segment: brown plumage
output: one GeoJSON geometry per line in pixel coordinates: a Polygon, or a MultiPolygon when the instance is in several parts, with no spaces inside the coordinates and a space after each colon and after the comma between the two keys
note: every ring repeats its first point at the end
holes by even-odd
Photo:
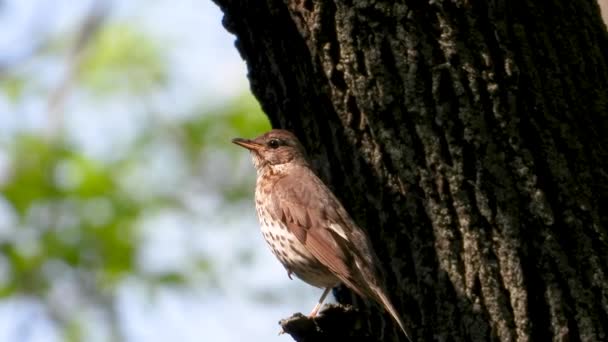
{"type": "Polygon", "coordinates": [[[303,147],[293,134],[284,130],[275,129],[252,140],[234,138],[233,142],[250,150],[258,174],[255,195],[257,212],[263,234],[268,245],[287,270],[290,277],[292,273],[311,285],[326,289],[310,316],[315,316],[329,290],[341,282],[361,296],[372,299],[384,307],[391,315],[409,340],[409,336],[398,313],[389,300],[380,274],[379,261],[365,232],[355,224],[340,202],[325,184],[315,175],[310,166],[303,147]]]}

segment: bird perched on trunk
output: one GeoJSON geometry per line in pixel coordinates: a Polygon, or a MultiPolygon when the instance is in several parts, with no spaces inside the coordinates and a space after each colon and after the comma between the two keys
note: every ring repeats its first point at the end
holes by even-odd
{"type": "Polygon", "coordinates": [[[293,274],[309,284],[325,289],[318,303],[309,316],[314,317],[318,312],[326,296],[332,288],[342,283],[361,296],[376,301],[388,311],[406,336],[410,339],[403,322],[388,297],[381,276],[380,264],[367,235],[353,220],[333,193],[315,174],[312,170],[303,147],[295,135],[285,130],[274,129],[252,140],[237,138],[232,142],[250,150],[257,173],[255,196],[257,214],[263,235],[270,248],[286,269],[289,277],[293,274]]]}

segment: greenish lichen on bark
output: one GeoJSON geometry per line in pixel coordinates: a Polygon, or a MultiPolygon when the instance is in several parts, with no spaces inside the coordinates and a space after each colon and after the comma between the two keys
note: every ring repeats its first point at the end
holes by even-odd
{"type": "MultiPolygon", "coordinates": [[[[274,126],[294,130],[308,148],[320,174],[343,201],[353,216],[369,233],[386,270],[391,295],[419,341],[523,341],[568,340],[597,341],[608,340],[608,213],[603,209],[608,200],[608,38],[596,4],[588,1],[429,1],[339,1],[315,0],[254,2],[233,0],[215,0],[225,13],[225,27],[237,36],[237,47],[248,64],[251,87],[274,126]]],[[[401,338],[396,329],[381,333],[383,324],[377,313],[371,315],[368,334],[386,342],[401,338]]]]}

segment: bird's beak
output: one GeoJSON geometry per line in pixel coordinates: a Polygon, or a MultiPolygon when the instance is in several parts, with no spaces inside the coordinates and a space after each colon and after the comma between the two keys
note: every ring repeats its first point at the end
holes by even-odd
{"type": "Polygon", "coordinates": [[[233,143],[243,147],[250,150],[256,150],[260,149],[263,145],[256,142],[252,140],[239,138],[234,138],[232,141],[233,143]]]}

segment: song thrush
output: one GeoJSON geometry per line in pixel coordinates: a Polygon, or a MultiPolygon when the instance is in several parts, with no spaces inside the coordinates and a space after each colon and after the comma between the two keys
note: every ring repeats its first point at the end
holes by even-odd
{"type": "Polygon", "coordinates": [[[366,234],[353,220],[333,193],[312,171],[303,147],[295,135],[285,130],[274,129],[252,140],[237,138],[232,142],[250,150],[257,173],[255,196],[257,214],[263,235],[270,248],[286,269],[291,279],[291,273],[311,285],[325,289],[319,301],[311,313],[311,318],[316,315],[329,291],[341,282],[362,297],[372,299],[384,307],[394,319],[409,340],[409,336],[404,324],[388,297],[383,283],[378,259],[366,234]]]}

